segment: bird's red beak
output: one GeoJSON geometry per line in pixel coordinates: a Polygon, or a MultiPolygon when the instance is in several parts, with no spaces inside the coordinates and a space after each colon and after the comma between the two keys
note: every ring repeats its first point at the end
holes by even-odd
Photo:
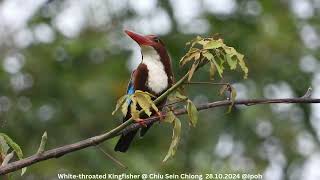
{"type": "Polygon", "coordinates": [[[132,31],[126,30],[124,32],[135,41],[141,46],[142,45],[152,45],[153,41],[152,41],[148,38],[142,35],[136,33],[132,31]]]}

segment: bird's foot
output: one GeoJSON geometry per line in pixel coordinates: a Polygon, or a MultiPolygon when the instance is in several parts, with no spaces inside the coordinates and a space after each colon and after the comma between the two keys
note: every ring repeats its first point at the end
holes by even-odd
{"type": "Polygon", "coordinates": [[[156,112],[156,113],[159,118],[159,122],[161,122],[165,119],[163,115],[163,112],[159,111],[156,112]]]}
{"type": "Polygon", "coordinates": [[[144,120],[145,119],[138,118],[133,120],[135,121],[135,122],[140,124],[140,126],[147,127],[147,125],[144,120]]]}

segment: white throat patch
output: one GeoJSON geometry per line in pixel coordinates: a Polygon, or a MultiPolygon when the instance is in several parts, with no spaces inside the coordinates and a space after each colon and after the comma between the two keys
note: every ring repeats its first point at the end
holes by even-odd
{"type": "Polygon", "coordinates": [[[165,71],[164,66],[160,60],[160,57],[156,50],[152,47],[148,46],[141,46],[141,50],[143,58],[142,63],[146,65],[148,69],[148,77],[147,84],[148,88],[158,94],[165,90],[168,86],[168,77],[165,71]]]}

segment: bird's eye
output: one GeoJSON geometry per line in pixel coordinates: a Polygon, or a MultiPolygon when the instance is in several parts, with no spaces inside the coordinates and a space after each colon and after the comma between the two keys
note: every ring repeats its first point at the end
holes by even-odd
{"type": "Polygon", "coordinates": [[[154,39],[153,40],[158,43],[160,42],[160,39],[158,37],[154,37],[154,39]]]}

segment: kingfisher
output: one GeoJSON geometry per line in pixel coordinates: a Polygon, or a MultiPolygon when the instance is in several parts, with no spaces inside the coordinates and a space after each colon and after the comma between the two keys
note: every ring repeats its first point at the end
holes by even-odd
{"type": "MultiPolygon", "coordinates": [[[[131,73],[131,77],[127,89],[127,94],[129,95],[133,94],[137,90],[144,91],[150,93],[155,96],[153,100],[157,98],[169,88],[172,86],[174,80],[173,75],[171,64],[171,60],[166,49],[164,44],[157,35],[141,35],[132,31],[126,30],[125,29],[125,33],[139,45],[141,50],[142,58],[141,62],[135,70],[131,73]]],[[[122,134],[114,149],[116,151],[123,152],[127,151],[135,135],[137,134],[138,130],[137,130],[122,134]]],[[[140,131],[140,137],[143,137],[152,124],[148,124],[150,125],[143,126],[140,131]]],[[[130,108],[129,107],[126,115],[123,119],[123,122],[127,121],[131,116],[130,108]]],[[[161,107],[165,104],[166,100],[165,99],[157,105],[159,110],[161,111],[161,107]]],[[[152,112],[152,116],[157,114],[161,116],[162,115],[156,112],[152,112]]],[[[141,118],[148,118],[144,114],[141,118]]]]}

